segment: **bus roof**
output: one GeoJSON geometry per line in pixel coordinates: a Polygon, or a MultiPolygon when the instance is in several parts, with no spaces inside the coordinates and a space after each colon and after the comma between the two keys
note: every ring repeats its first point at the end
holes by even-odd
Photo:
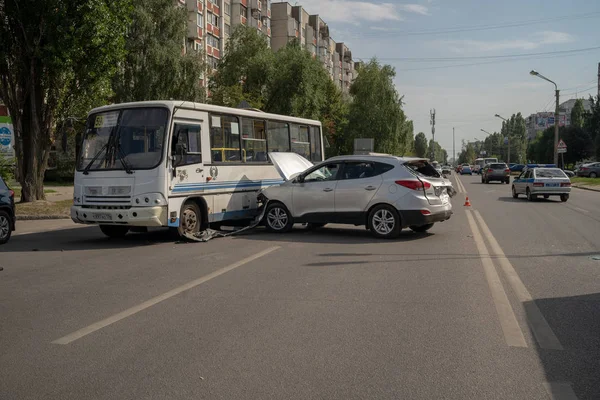
{"type": "Polygon", "coordinates": [[[171,100],[158,100],[154,101],[148,101],[112,104],[92,109],[89,114],[125,108],[152,107],[167,107],[171,112],[176,108],[209,112],[234,114],[248,117],[261,118],[276,120],[283,120],[291,122],[302,123],[312,125],[321,125],[320,121],[294,117],[284,115],[268,113],[251,109],[234,108],[212,105],[210,104],[171,100]]]}

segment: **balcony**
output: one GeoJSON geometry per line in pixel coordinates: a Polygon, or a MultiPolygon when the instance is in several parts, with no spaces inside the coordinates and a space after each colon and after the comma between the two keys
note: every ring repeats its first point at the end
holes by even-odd
{"type": "Polygon", "coordinates": [[[204,8],[202,1],[198,1],[192,1],[185,3],[187,4],[187,8],[189,12],[193,12],[195,13],[202,12],[204,8]]]}
{"type": "Polygon", "coordinates": [[[243,25],[247,25],[247,18],[245,16],[241,15],[240,16],[240,23],[243,25]]]}
{"type": "Polygon", "coordinates": [[[213,25],[209,23],[207,23],[206,26],[206,32],[211,34],[217,37],[220,37],[220,29],[216,26],[213,25]]]}
{"type": "Polygon", "coordinates": [[[203,35],[203,30],[200,26],[199,28],[195,23],[189,23],[188,26],[188,38],[194,40],[198,39],[202,39],[203,35]]]}
{"type": "Polygon", "coordinates": [[[262,4],[261,0],[250,0],[250,5],[251,9],[255,9],[260,11],[261,9],[262,11],[262,4]]]}

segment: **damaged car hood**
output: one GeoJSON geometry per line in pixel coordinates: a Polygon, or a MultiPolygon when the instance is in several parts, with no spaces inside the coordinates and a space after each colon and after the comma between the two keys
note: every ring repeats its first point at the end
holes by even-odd
{"type": "Polygon", "coordinates": [[[269,158],[283,179],[287,181],[292,179],[309,168],[313,166],[313,164],[305,158],[295,153],[287,152],[268,152],[269,158]]]}

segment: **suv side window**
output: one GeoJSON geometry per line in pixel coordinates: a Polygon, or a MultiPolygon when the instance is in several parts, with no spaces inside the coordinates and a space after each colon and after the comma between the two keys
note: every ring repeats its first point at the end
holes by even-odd
{"type": "Polygon", "coordinates": [[[329,163],[311,172],[304,177],[304,183],[315,182],[330,181],[337,180],[338,173],[341,167],[341,163],[329,163]]]}
{"type": "Polygon", "coordinates": [[[368,178],[380,175],[394,168],[393,166],[388,164],[376,162],[370,162],[352,161],[344,163],[344,168],[342,173],[341,180],[357,179],[361,179],[368,178]]]}

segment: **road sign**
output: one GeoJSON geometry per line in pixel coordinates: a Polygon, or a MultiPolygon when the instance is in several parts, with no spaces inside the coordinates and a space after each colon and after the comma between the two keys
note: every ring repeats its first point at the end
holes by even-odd
{"type": "Polygon", "coordinates": [[[558,149],[564,148],[566,151],[567,147],[567,146],[565,142],[561,139],[560,141],[559,139],[559,142],[557,146],[558,149]]]}
{"type": "Polygon", "coordinates": [[[567,149],[565,148],[558,148],[557,151],[557,153],[566,153],[567,151],[567,149]]]}

